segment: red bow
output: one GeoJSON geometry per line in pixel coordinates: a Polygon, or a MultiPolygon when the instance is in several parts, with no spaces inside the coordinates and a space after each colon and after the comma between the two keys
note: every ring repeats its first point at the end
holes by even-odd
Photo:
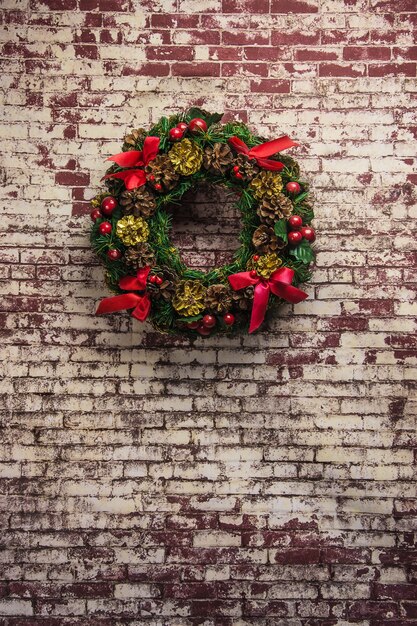
{"type": "MultiPolygon", "coordinates": [[[[120,153],[112,156],[107,159],[114,162],[121,167],[135,168],[144,167],[157,156],[159,147],[160,137],[146,137],[142,151],[138,151],[134,150],[120,153]]],[[[128,169],[123,171],[106,175],[101,180],[109,178],[118,178],[124,180],[126,189],[130,190],[141,186],[146,183],[146,175],[144,169],[128,169]]]]}
{"type": "Polygon", "coordinates": [[[230,275],[228,279],[233,289],[238,290],[247,287],[255,284],[254,299],[249,330],[249,334],[256,330],[264,320],[270,292],[283,299],[295,304],[307,298],[308,294],[297,288],[291,285],[294,274],[294,270],[284,267],[276,270],[271,276],[268,281],[258,276],[253,278],[249,272],[243,272],[230,275]]]}
{"type": "MultiPolygon", "coordinates": [[[[149,314],[151,306],[151,302],[149,297],[146,293],[142,296],[135,293],[127,293],[122,295],[106,298],[101,301],[97,309],[96,314],[101,314],[110,313],[127,309],[133,308],[131,315],[141,321],[145,321],[149,314]]],[[[120,279],[119,284],[120,288],[127,291],[144,291],[146,288],[147,278],[151,268],[148,266],[137,271],[137,276],[126,276],[120,279]]]]}
{"type": "Polygon", "coordinates": [[[245,154],[250,158],[255,159],[258,165],[264,169],[281,171],[284,167],[284,163],[266,158],[291,147],[300,145],[291,140],[288,136],[283,136],[277,139],[256,146],[250,149],[242,140],[235,136],[228,139],[228,141],[235,150],[237,152],[245,154]]]}

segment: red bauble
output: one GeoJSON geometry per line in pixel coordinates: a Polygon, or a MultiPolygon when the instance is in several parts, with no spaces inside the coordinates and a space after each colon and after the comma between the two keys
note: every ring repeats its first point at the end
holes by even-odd
{"type": "Polygon", "coordinates": [[[114,210],[117,206],[117,201],[113,196],[109,196],[104,198],[101,204],[101,209],[103,213],[104,214],[110,216],[114,210]]]}
{"type": "Polygon", "coordinates": [[[300,231],[291,231],[293,232],[288,233],[288,240],[291,245],[297,245],[301,242],[302,238],[302,235],[300,231]]]}
{"type": "Polygon", "coordinates": [[[257,262],[259,259],[261,257],[257,254],[252,256],[253,260],[253,261],[257,262]]]}
{"type": "Polygon", "coordinates": [[[199,334],[203,336],[209,336],[211,333],[211,328],[209,328],[201,324],[196,329],[199,334]]]}
{"type": "Polygon", "coordinates": [[[109,249],[107,252],[107,256],[110,260],[114,261],[118,260],[122,257],[122,253],[119,250],[115,249],[109,249]]]}
{"type": "Polygon", "coordinates": [[[182,130],[178,127],[173,127],[175,128],[170,129],[169,134],[170,141],[177,141],[181,139],[183,135],[184,131],[182,130]]]}
{"type": "Polygon", "coordinates": [[[306,240],[310,242],[314,242],[316,237],[314,229],[310,227],[306,226],[301,229],[300,233],[306,240]]]}
{"type": "Polygon", "coordinates": [[[258,276],[256,270],[251,270],[250,273],[250,277],[253,278],[257,278],[258,276]]]}
{"type": "Polygon", "coordinates": [[[231,326],[233,325],[235,321],[235,317],[234,315],[230,313],[226,313],[223,317],[223,320],[226,325],[231,326]]]}
{"type": "Polygon", "coordinates": [[[177,124],[177,128],[178,128],[183,131],[183,134],[188,128],[188,127],[187,123],[183,122],[181,122],[177,124]]]}
{"type": "Polygon", "coordinates": [[[157,183],[154,185],[154,189],[158,191],[161,191],[162,189],[162,185],[159,183],[157,183]]]}
{"type": "Polygon", "coordinates": [[[155,284],[159,286],[162,285],[163,281],[163,278],[160,276],[156,276],[155,279],[155,284]]]}
{"type": "Polygon", "coordinates": [[[155,284],[156,282],[156,280],[157,276],[155,275],[150,275],[148,279],[150,283],[155,284]]]}
{"type": "Polygon", "coordinates": [[[200,321],[194,321],[196,322],[191,322],[187,324],[186,323],[187,328],[194,330],[197,330],[200,326],[200,321]]]}
{"type": "Polygon", "coordinates": [[[99,226],[99,231],[101,235],[107,235],[111,233],[112,231],[112,225],[110,222],[106,221],[104,222],[102,222],[99,226]]]}
{"type": "Polygon", "coordinates": [[[203,326],[206,328],[213,328],[216,324],[216,318],[212,315],[206,314],[202,319],[203,326]]]}
{"type": "Polygon", "coordinates": [[[90,214],[92,220],[95,221],[98,219],[99,219],[103,216],[102,215],[101,211],[97,208],[95,209],[93,209],[90,214]]]}
{"type": "Polygon", "coordinates": [[[289,181],[286,185],[286,190],[290,193],[295,194],[300,192],[301,188],[299,183],[294,181],[290,182],[289,181]]]}
{"type": "Polygon", "coordinates": [[[189,122],[188,127],[189,131],[194,134],[207,131],[207,125],[205,121],[203,119],[199,118],[194,118],[189,122]]]}
{"type": "Polygon", "coordinates": [[[292,215],[289,219],[288,221],[290,226],[294,229],[298,229],[302,227],[303,220],[302,219],[299,215],[292,215]]]}

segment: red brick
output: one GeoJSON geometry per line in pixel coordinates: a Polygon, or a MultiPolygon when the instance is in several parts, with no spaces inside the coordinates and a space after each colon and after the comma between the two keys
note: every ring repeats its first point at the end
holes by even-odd
{"type": "Polygon", "coordinates": [[[290,81],[286,80],[266,79],[261,80],[251,80],[251,92],[270,93],[290,93],[290,81]]]}
{"type": "Polygon", "coordinates": [[[357,65],[329,63],[320,63],[319,68],[319,76],[322,77],[357,77],[365,75],[365,68],[357,65]]]}
{"type": "Polygon", "coordinates": [[[401,75],[412,77],[416,77],[416,73],[417,63],[391,63],[389,64],[380,64],[370,65],[368,71],[370,77],[378,77],[390,75],[396,76],[401,75]]]}
{"type": "Polygon", "coordinates": [[[271,13],[298,13],[302,14],[309,13],[318,13],[318,4],[317,0],[308,1],[298,0],[271,0],[271,13]]]}
{"type": "Polygon", "coordinates": [[[189,64],[185,63],[174,63],[171,69],[172,75],[176,76],[180,76],[187,77],[187,76],[212,77],[220,76],[220,63],[210,63],[204,62],[202,63],[189,64]]]}
{"type": "Polygon", "coordinates": [[[386,47],[378,47],[364,46],[358,47],[353,46],[349,47],[345,47],[343,50],[343,58],[348,61],[351,60],[389,60],[391,57],[391,52],[390,48],[386,47]]]}

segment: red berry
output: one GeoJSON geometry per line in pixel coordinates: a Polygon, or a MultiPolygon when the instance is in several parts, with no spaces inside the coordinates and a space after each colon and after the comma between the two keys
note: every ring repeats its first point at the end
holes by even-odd
{"type": "Polygon", "coordinates": [[[177,124],[177,128],[178,128],[183,131],[183,134],[188,128],[188,127],[187,123],[183,122],[181,122],[177,124]]]}
{"type": "Polygon", "coordinates": [[[233,171],[236,173],[237,172],[239,172],[239,166],[237,165],[233,167],[233,171]]]}
{"type": "Polygon", "coordinates": [[[200,321],[194,321],[196,322],[191,322],[187,324],[186,323],[187,328],[194,330],[197,330],[200,326],[200,321]]]}
{"type": "Polygon", "coordinates": [[[153,181],[155,180],[155,177],[152,173],[150,176],[149,174],[148,180],[152,182],[153,181]]]}
{"type": "Polygon", "coordinates": [[[226,313],[223,317],[223,320],[225,324],[229,326],[233,325],[235,321],[235,317],[234,315],[230,313],[226,313]]]}
{"type": "Polygon", "coordinates": [[[100,219],[102,216],[101,211],[97,208],[95,209],[93,209],[90,214],[92,220],[95,221],[98,219],[100,219]]]}
{"type": "Polygon", "coordinates": [[[252,256],[253,260],[253,261],[257,262],[259,259],[261,257],[257,254],[252,256]]]}
{"type": "Polygon", "coordinates": [[[300,192],[301,188],[298,182],[293,181],[286,183],[286,190],[290,193],[295,194],[300,192]]]}
{"type": "Polygon", "coordinates": [[[241,179],[243,178],[242,174],[240,172],[236,172],[235,175],[236,178],[241,179]]]}
{"type": "Polygon", "coordinates": [[[291,245],[296,245],[300,243],[302,239],[302,235],[300,231],[293,231],[288,234],[288,240],[291,245]]]}
{"type": "Polygon", "coordinates": [[[155,190],[160,191],[162,190],[162,185],[160,183],[156,183],[154,186],[155,190]]]}
{"type": "Polygon", "coordinates": [[[171,141],[177,141],[181,139],[183,135],[183,131],[179,128],[177,127],[173,127],[175,128],[170,129],[169,133],[169,137],[171,141]]]}
{"type": "Polygon", "coordinates": [[[302,228],[300,232],[303,238],[304,237],[307,241],[311,242],[314,242],[316,237],[314,229],[310,227],[306,226],[302,228]]]}
{"type": "Polygon", "coordinates": [[[115,261],[121,258],[122,257],[122,253],[119,250],[115,249],[109,249],[107,252],[107,256],[110,260],[115,261]]]}
{"type": "Polygon", "coordinates": [[[156,280],[157,276],[155,275],[150,275],[149,278],[149,282],[153,284],[157,283],[156,282],[156,280]]]}
{"type": "Polygon", "coordinates": [[[101,209],[104,214],[108,216],[111,215],[114,210],[117,206],[117,202],[115,198],[111,196],[109,196],[104,198],[101,204],[101,209]]]}
{"type": "Polygon", "coordinates": [[[106,221],[104,222],[102,222],[99,226],[99,230],[100,234],[105,235],[107,235],[111,233],[112,231],[112,225],[110,222],[106,221]]]}
{"type": "Polygon", "coordinates": [[[201,132],[206,132],[207,130],[207,125],[205,121],[203,119],[199,118],[194,118],[189,122],[188,127],[189,131],[194,134],[197,134],[201,132]]]}
{"type": "Polygon", "coordinates": [[[257,278],[258,276],[256,270],[251,270],[250,273],[250,277],[253,278],[257,278]]]}
{"type": "Polygon", "coordinates": [[[290,226],[294,229],[298,229],[302,227],[302,225],[303,221],[301,217],[297,215],[292,215],[289,219],[288,221],[290,226]]]}
{"type": "Polygon", "coordinates": [[[201,324],[196,329],[199,334],[203,336],[209,336],[211,333],[211,328],[209,328],[201,324]]]}
{"type": "Polygon", "coordinates": [[[213,328],[216,324],[216,318],[212,315],[207,314],[202,318],[202,322],[205,328],[213,328]]]}
{"type": "Polygon", "coordinates": [[[155,284],[159,286],[162,285],[163,281],[163,278],[160,276],[156,276],[155,279],[155,284]]]}

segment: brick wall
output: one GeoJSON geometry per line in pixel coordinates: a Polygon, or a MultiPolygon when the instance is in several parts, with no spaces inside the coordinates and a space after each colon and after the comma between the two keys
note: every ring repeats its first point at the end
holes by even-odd
{"type": "MultiPolygon", "coordinates": [[[[1,327],[3,366],[0,466],[1,487],[0,626],[248,626],[382,626],[417,625],[417,578],[415,461],[416,247],[411,232],[417,216],[414,191],[416,126],[413,116],[417,52],[412,33],[417,21],[415,0],[90,0],[3,0],[2,91],[4,118],[0,127],[3,158],[2,180],[1,327]],[[303,143],[294,153],[313,184],[317,198],[318,258],[309,300],[283,313],[255,336],[232,339],[167,340],[123,315],[95,319],[94,306],[105,293],[102,271],[89,251],[86,209],[103,172],[103,158],[118,149],[125,130],[192,103],[236,115],[270,138],[286,133],[303,143]]],[[[228,248],[222,239],[198,239],[203,255],[193,248],[199,230],[184,221],[176,233],[194,264],[214,263],[228,248]]],[[[212,196],[202,196],[191,210],[203,233],[216,223],[212,196]]],[[[227,206],[218,223],[230,218],[227,206]]]]}

